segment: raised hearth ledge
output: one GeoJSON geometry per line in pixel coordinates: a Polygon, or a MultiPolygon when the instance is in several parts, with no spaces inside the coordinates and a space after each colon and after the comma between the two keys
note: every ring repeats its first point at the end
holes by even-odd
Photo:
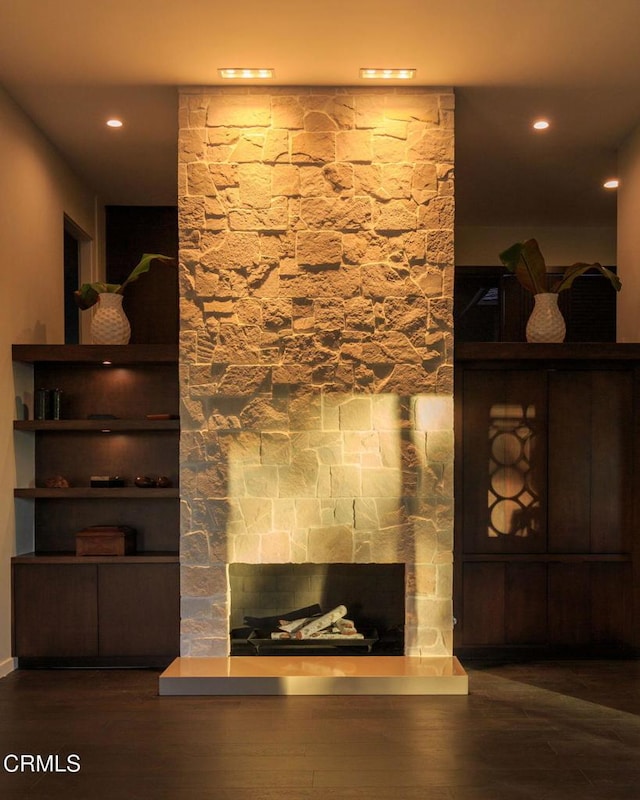
{"type": "Polygon", "coordinates": [[[208,658],[178,657],[159,677],[159,694],[164,696],[227,695],[468,695],[468,676],[456,657],[374,656],[232,656],[208,658]]]}

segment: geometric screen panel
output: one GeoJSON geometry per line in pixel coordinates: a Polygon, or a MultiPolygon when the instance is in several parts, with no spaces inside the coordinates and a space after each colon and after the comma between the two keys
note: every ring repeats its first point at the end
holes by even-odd
{"type": "Polygon", "coordinates": [[[540,503],[534,482],[532,464],[536,443],[536,430],[535,407],[516,404],[497,404],[491,407],[489,429],[489,453],[488,536],[492,538],[509,535],[526,538],[539,530],[540,503]]]}

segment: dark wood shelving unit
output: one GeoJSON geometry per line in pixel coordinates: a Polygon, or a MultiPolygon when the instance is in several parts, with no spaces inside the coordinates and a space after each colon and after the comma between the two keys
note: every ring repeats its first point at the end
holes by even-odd
{"type": "Polygon", "coordinates": [[[13,491],[17,502],[32,508],[35,550],[12,558],[13,624],[14,653],[22,667],[71,666],[165,666],[179,653],[179,469],[178,454],[179,442],[177,348],[174,344],[112,346],[92,345],[13,345],[13,361],[33,366],[33,389],[57,388],[62,391],[61,419],[18,419],[13,423],[17,437],[33,437],[35,486],[20,486],[13,491]],[[137,552],[127,556],[75,556],[75,533],[87,527],[106,524],[128,525],[137,531],[137,552]],[[132,483],[136,475],[168,476],[172,488],[139,488],[132,483]],[[124,487],[94,488],[89,485],[91,475],[119,475],[127,480],[124,487]],[[71,488],[45,488],[46,480],[59,474],[68,480],[71,488]]]}

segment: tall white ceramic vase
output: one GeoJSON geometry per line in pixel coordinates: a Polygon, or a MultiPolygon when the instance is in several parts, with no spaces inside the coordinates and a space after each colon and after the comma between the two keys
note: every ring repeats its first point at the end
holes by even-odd
{"type": "Polygon", "coordinates": [[[566,335],[566,327],[564,319],[558,307],[558,293],[539,293],[534,295],[534,308],[526,325],[526,337],[528,342],[548,343],[555,342],[563,342],[566,335]]]}
{"type": "Polygon", "coordinates": [[[130,324],[122,307],[123,295],[115,293],[100,293],[98,302],[91,323],[91,336],[93,344],[128,344],[131,333],[130,324]]]}

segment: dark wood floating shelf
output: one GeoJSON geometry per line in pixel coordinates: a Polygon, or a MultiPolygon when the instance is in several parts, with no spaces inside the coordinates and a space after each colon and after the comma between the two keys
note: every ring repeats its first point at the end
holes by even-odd
{"type": "Polygon", "coordinates": [[[43,565],[50,564],[131,564],[154,563],[179,563],[179,557],[178,552],[148,551],[124,556],[78,556],[70,552],[51,552],[43,553],[31,552],[12,557],[11,561],[15,564],[39,564],[43,565]]]}
{"type": "Polygon", "coordinates": [[[97,488],[85,487],[57,488],[14,488],[14,498],[30,498],[63,500],[84,498],[89,499],[107,498],[114,499],[156,500],[179,497],[179,488],[140,488],[132,486],[132,487],[97,488]]]}
{"type": "Polygon", "coordinates": [[[180,430],[180,419],[153,420],[143,419],[71,419],[69,420],[14,420],[14,430],[29,431],[57,432],[80,431],[97,431],[126,432],[147,431],[180,430]]]}
{"type": "Polygon", "coordinates": [[[640,360],[640,344],[632,343],[565,342],[561,343],[494,342],[493,342],[464,342],[455,345],[454,359],[459,362],[482,361],[485,369],[488,361],[496,360],[505,361],[516,360],[520,362],[559,360],[611,361],[640,360]]]}
{"type": "Polygon", "coordinates": [[[45,362],[87,363],[92,364],[108,361],[115,365],[128,365],[150,363],[178,363],[178,345],[168,344],[95,345],[13,344],[12,353],[13,360],[26,363],[45,362]]]}

